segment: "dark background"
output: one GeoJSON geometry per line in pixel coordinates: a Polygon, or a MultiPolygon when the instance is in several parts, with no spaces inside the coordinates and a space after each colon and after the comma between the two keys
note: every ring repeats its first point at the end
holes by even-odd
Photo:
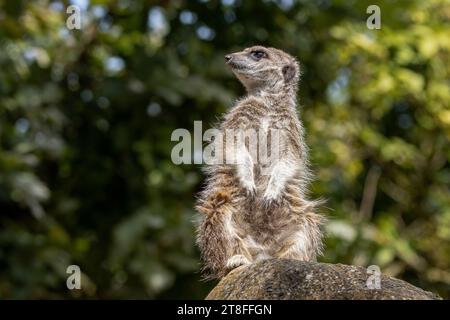
{"type": "Polygon", "coordinates": [[[82,30],[69,30],[66,26],[68,1],[0,1],[0,298],[203,298],[215,283],[199,281],[199,254],[194,244],[193,203],[204,178],[198,165],[174,165],[171,160],[171,132],[178,127],[193,130],[193,120],[202,120],[204,131],[245,91],[224,65],[224,54],[255,44],[274,46],[297,56],[302,66],[299,100],[315,181],[311,184],[312,197],[328,200],[320,210],[328,216],[326,250],[320,261],[368,266],[375,264],[385,273],[450,298],[450,105],[450,31],[450,6],[448,1],[288,1],[135,1],[77,0],[82,16],[82,30]],[[81,266],[82,290],[66,289],[66,267],[72,264],[81,266]],[[373,3],[381,7],[381,30],[368,30],[366,8],[373,3]]]}

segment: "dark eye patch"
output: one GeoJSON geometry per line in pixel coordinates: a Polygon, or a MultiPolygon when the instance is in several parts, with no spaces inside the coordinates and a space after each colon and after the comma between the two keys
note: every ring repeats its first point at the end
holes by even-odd
{"type": "Polygon", "coordinates": [[[252,50],[250,54],[252,58],[256,59],[254,60],[259,60],[263,58],[266,58],[267,57],[267,53],[263,51],[259,50],[252,50]]]}

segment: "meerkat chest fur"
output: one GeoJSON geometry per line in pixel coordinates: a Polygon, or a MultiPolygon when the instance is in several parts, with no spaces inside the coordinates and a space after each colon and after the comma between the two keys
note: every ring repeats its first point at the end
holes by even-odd
{"type": "MultiPolygon", "coordinates": [[[[226,116],[222,127],[223,131],[232,130],[243,138],[245,145],[241,147],[234,145],[235,149],[228,152],[235,152],[238,167],[247,165],[252,172],[257,196],[267,190],[270,177],[270,171],[283,160],[286,160],[286,166],[279,166],[278,171],[283,176],[283,170],[291,170],[304,164],[305,158],[306,146],[303,141],[303,130],[296,111],[295,99],[289,96],[283,96],[279,94],[267,94],[261,91],[257,96],[250,95],[239,101],[226,116]],[[295,158],[296,162],[289,161],[290,158],[295,158]],[[245,156],[249,157],[246,162],[245,156]]],[[[241,179],[249,179],[245,170],[236,170],[235,174],[241,179]]]]}

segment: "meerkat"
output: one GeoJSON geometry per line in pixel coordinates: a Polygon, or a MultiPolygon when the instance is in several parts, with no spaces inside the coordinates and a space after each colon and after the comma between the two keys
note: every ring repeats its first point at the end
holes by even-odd
{"type": "MultiPolygon", "coordinates": [[[[288,54],[278,49],[259,46],[254,46],[225,56],[226,63],[246,89],[247,95],[238,101],[224,116],[219,128],[225,138],[229,129],[238,130],[254,129],[269,137],[272,129],[276,129],[278,133],[278,141],[266,140],[268,144],[277,143],[279,155],[267,163],[258,162],[254,153],[249,150],[247,141],[242,142],[235,149],[233,156],[240,161],[230,164],[225,162],[207,166],[205,171],[207,176],[204,189],[200,193],[196,207],[200,215],[200,221],[197,230],[197,243],[200,249],[204,266],[205,278],[221,278],[234,268],[268,258],[283,258],[314,262],[322,249],[322,237],[321,226],[324,220],[323,216],[314,212],[318,202],[307,199],[307,185],[311,175],[308,169],[307,154],[307,147],[304,140],[304,130],[297,112],[297,94],[300,70],[297,60],[288,54]]],[[[225,149],[224,154],[229,155],[230,151],[225,149]]]]}

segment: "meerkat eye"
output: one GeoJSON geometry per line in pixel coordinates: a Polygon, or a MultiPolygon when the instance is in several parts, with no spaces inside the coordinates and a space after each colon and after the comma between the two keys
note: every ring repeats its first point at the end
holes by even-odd
{"type": "Polygon", "coordinates": [[[251,52],[251,54],[252,58],[253,58],[257,60],[259,60],[263,58],[267,57],[267,54],[263,51],[255,50],[251,52]]]}

